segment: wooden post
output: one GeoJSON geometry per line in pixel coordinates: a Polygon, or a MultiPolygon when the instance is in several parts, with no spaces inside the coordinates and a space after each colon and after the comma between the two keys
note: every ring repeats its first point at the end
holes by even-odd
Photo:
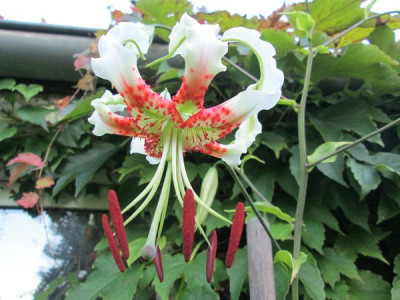
{"type": "Polygon", "coordinates": [[[275,291],[274,276],[273,257],[271,241],[262,226],[257,217],[253,217],[248,223],[246,227],[248,251],[248,264],[250,296],[250,300],[275,300],[276,298],[275,291]]]}

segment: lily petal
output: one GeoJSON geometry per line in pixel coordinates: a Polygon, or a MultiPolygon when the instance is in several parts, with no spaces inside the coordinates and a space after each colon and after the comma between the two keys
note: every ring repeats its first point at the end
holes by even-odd
{"type": "Polygon", "coordinates": [[[221,62],[222,57],[228,52],[228,44],[220,41],[217,37],[219,30],[219,25],[200,24],[194,19],[185,14],[173,29],[170,36],[170,52],[174,51],[174,55],[179,54],[185,59],[185,71],[182,84],[177,94],[173,97],[172,101],[176,103],[178,110],[182,112],[195,113],[203,108],[203,98],[213,77],[220,72],[227,69],[221,62]]]}
{"type": "MultiPolygon", "coordinates": [[[[257,89],[273,94],[280,92],[284,79],[283,72],[276,67],[276,62],[273,57],[276,53],[274,47],[269,43],[260,39],[260,34],[258,31],[241,27],[236,27],[228,30],[224,33],[221,39],[223,41],[239,42],[250,48],[255,54],[259,60],[261,77],[257,85],[257,89]]],[[[274,104],[271,103],[273,107],[279,99],[279,97],[274,104]]]]}
{"type": "MultiPolygon", "coordinates": [[[[196,150],[208,154],[210,149],[202,149],[202,146],[209,143],[224,137],[233,130],[238,127],[250,117],[257,114],[261,110],[270,108],[275,104],[275,99],[280,97],[280,91],[276,94],[270,94],[260,91],[249,89],[239,94],[227,101],[215,107],[204,109],[192,116],[181,125],[181,129],[186,129],[186,140],[183,141],[184,151],[196,150]]],[[[242,126],[247,128],[247,124],[242,126]]],[[[250,143],[245,150],[252,144],[250,143]]],[[[239,136],[243,135],[240,132],[239,136]]]]}
{"type": "Polygon", "coordinates": [[[139,136],[140,132],[132,117],[125,117],[115,113],[123,111],[127,106],[121,102],[122,98],[119,94],[113,96],[110,91],[106,91],[102,97],[94,100],[90,104],[95,107],[95,110],[91,116],[88,120],[91,124],[95,125],[93,130],[93,134],[100,136],[107,134],[117,134],[127,136],[139,136]]]}

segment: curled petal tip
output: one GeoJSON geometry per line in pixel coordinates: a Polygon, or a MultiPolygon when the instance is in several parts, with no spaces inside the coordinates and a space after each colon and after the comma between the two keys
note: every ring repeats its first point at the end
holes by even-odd
{"type": "Polygon", "coordinates": [[[163,269],[162,260],[161,252],[159,247],[157,247],[156,255],[153,260],[156,270],[158,277],[160,282],[163,282],[164,278],[164,273],[163,269]]]}
{"type": "Polygon", "coordinates": [[[183,205],[182,228],[182,242],[184,258],[187,263],[191,256],[194,239],[195,221],[195,203],[193,191],[190,189],[188,189],[185,194],[183,201],[183,205]]]}
{"type": "Polygon", "coordinates": [[[206,278],[209,283],[211,282],[213,273],[214,265],[216,257],[217,247],[217,234],[215,230],[211,233],[211,234],[209,238],[210,246],[208,247],[207,254],[206,273],[206,278]]]}
{"type": "Polygon", "coordinates": [[[225,261],[226,267],[229,268],[232,266],[236,253],[238,249],[241,238],[244,223],[245,219],[245,208],[243,203],[239,202],[236,207],[236,211],[233,220],[231,228],[229,243],[225,261]]]}
{"type": "Polygon", "coordinates": [[[125,267],[122,259],[120,255],[118,247],[115,239],[114,238],[112,230],[109,223],[108,216],[105,214],[103,214],[102,219],[102,223],[104,232],[110,249],[113,257],[121,273],[125,271],[125,267]]]}
{"type": "Polygon", "coordinates": [[[128,259],[130,255],[129,252],[129,248],[125,229],[121,211],[116,193],[114,190],[109,190],[108,195],[108,201],[110,212],[111,217],[115,231],[117,239],[123,255],[124,259],[128,259]]]}

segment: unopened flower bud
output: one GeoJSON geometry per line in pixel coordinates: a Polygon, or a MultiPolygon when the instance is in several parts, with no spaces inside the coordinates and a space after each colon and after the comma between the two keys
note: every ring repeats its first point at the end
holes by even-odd
{"type": "Polygon", "coordinates": [[[145,245],[141,252],[141,256],[143,259],[150,260],[154,259],[154,258],[156,255],[156,248],[153,246],[149,245],[145,245]]]}
{"type": "MultiPolygon", "coordinates": [[[[209,168],[203,180],[201,188],[200,197],[205,204],[210,207],[211,207],[215,197],[218,187],[218,173],[216,168],[214,167],[210,167],[212,168],[209,168]]],[[[199,206],[197,213],[197,218],[200,224],[204,224],[203,223],[206,219],[208,214],[207,210],[201,206],[199,206]]]]}

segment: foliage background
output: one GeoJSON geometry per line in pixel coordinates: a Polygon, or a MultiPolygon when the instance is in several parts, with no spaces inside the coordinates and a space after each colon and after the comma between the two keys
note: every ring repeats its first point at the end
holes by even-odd
{"type": "MultiPolygon", "coordinates": [[[[400,238],[398,229],[400,224],[400,168],[399,127],[395,126],[339,154],[333,162],[319,163],[310,173],[303,228],[302,249],[309,257],[300,270],[301,293],[305,299],[400,299],[400,238]]],[[[62,194],[77,195],[93,194],[103,197],[102,188],[115,188],[123,206],[139,193],[154,171],[141,155],[129,155],[129,145],[125,138],[110,135],[99,138],[93,136],[87,118],[91,111],[90,101],[103,93],[101,85],[94,89],[95,80],[89,69],[78,85],[80,92],[61,109],[52,98],[46,99],[40,96],[40,87],[19,84],[12,80],[0,80],[1,97],[0,172],[3,178],[9,173],[5,163],[18,152],[32,152],[43,157],[53,137],[55,141],[51,146],[45,172],[56,179],[56,184],[48,193],[57,200],[62,194]]],[[[400,117],[399,99],[400,95],[400,43],[395,41],[394,30],[400,27],[400,18],[386,15],[366,22],[321,50],[314,58],[306,117],[307,143],[309,156],[322,144],[331,142],[322,153],[329,153],[345,142],[352,142],[400,117]]],[[[230,230],[211,217],[206,220],[206,232],[218,229],[219,247],[212,285],[205,281],[205,244],[201,245],[195,259],[189,264],[185,264],[180,251],[181,239],[180,234],[181,208],[172,200],[167,215],[162,246],[165,275],[165,283],[159,284],[153,265],[138,257],[147,233],[155,203],[149,205],[140,218],[127,227],[132,255],[129,272],[119,273],[103,238],[96,246],[96,258],[89,276],[80,276],[79,265],[72,255],[65,263],[73,266],[55,278],[48,274],[49,282],[38,287],[36,299],[151,299],[157,294],[161,299],[248,299],[247,252],[244,238],[232,269],[226,270],[222,262],[230,230]]],[[[281,105],[259,114],[264,127],[242,168],[261,193],[275,205],[293,218],[295,214],[299,180],[299,156],[296,107],[281,105]]],[[[222,31],[235,26],[243,26],[259,30],[263,38],[276,47],[278,66],[285,72],[284,97],[299,102],[303,86],[307,55],[305,38],[295,17],[289,16],[289,22],[283,21],[280,14],[248,19],[222,11],[212,13],[198,13],[194,15],[198,20],[220,24],[222,31]]],[[[362,0],[316,0],[310,4],[309,11],[316,24],[312,39],[314,47],[324,44],[331,38],[372,13],[360,7],[362,0]]],[[[183,13],[194,14],[190,3],[183,0],[139,0],[130,16],[114,12],[115,21],[140,19],[144,23],[173,26],[183,13]]],[[[235,95],[254,81],[229,63],[227,72],[218,75],[206,96],[206,105],[214,105],[235,95]]],[[[173,93],[180,87],[183,65],[177,61],[171,64],[164,63],[142,73],[158,93],[166,87],[173,93]]],[[[219,188],[213,207],[224,214],[243,198],[239,189],[224,168],[218,166],[219,188]]],[[[207,169],[215,163],[215,159],[196,153],[186,154],[186,167],[197,191],[207,169]]],[[[274,214],[267,214],[271,232],[284,250],[292,251],[293,225],[280,219],[274,214]]],[[[258,77],[258,65],[254,55],[241,55],[238,48],[230,47],[228,58],[254,76],[258,77]]],[[[278,299],[289,298],[290,271],[283,264],[275,263],[276,290],[278,299]]],[[[34,189],[35,176],[34,171],[21,178],[19,187],[12,190],[13,197],[18,200],[24,192],[34,189]]],[[[305,3],[282,8],[282,11],[306,11],[305,3]]],[[[92,250],[84,250],[79,260],[88,261],[90,271],[92,250]]],[[[168,31],[160,27],[157,31],[159,42],[168,38],[168,31]]],[[[65,243],[74,243],[64,233],[65,243]]],[[[81,221],[73,220],[69,223],[79,225],[81,221]]],[[[94,217],[94,224],[99,224],[99,217],[94,217]]],[[[99,240],[95,235],[91,244],[99,240]]],[[[95,55],[95,50],[87,55],[95,55]]]]}

